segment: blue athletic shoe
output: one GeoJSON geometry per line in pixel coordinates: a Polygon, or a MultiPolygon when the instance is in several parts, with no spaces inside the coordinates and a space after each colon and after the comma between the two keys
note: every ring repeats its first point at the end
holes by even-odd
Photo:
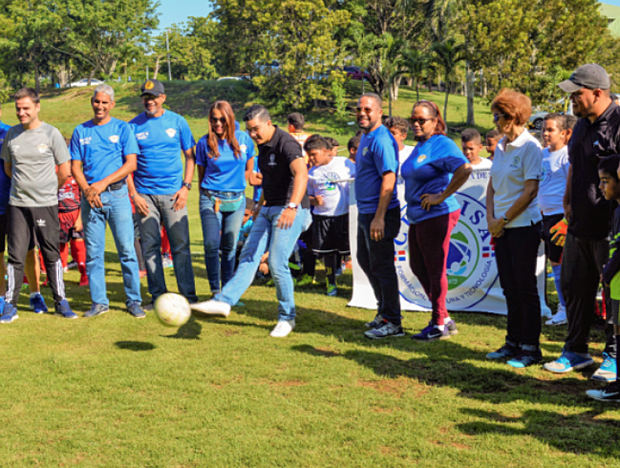
{"type": "Polygon", "coordinates": [[[48,312],[48,308],[43,297],[40,293],[36,293],[30,297],[29,301],[30,303],[30,308],[37,314],[46,313],[48,312]]]}
{"type": "Polygon", "coordinates": [[[443,330],[439,329],[432,321],[422,330],[416,334],[412,335],[412,339],[420,341],[433,341],[439,339],[446,339],[451,336],[448,327],[444,326],[443,330]]]}
{"type": "Polygon", "coordinates": [[[127,304],[127,309],[128,311],[133,317],[138,318],[144,318],[146,315],[142,308],[140,303],[136,301],[127,304]]]}
{"type": "Polygon", "coordinates": [[[491,352],[486,355],[486,358],[490,360],[497,360],[516,357],[519,353],[519,349],[516,347],[506,343],[496,351],[491,352]]]}
{"type": "Polygon", "coordinates": [[[594,373],[591,377],[594,381],[595,380],[606,382],[612,382],[616,380],[617,368],[617,363],[616,359],[612,357],[607,353],[603,351],[603,362],[599,368],[594,373]]]}
{"type": "Polygon", "coordinates": [[[540,351],[530,351],[532,352],[525,351],[521,351],[518,355],[508,360],[507,364],[515,368],[524,368],[538,363],[542,360],[542,356],[540,351]]]}
{"type": "Polygon", "coordinates": [[[75,319],[79,317],[72,311],[70,306],[67,300],[63,299],[55,305],[56,314],[68,319],[75,319]]]}
{"type": "Polygon", "coordinates": [[[11,304],[9,303],[5,303],[2,315],[0,317],[0,323],[10,323],[19,318],[17,313],[17,309],[11,304]]]}
{"type": "Polygon", "coordinates": [[[5,304],[5,300],[3,296],[0,296],[0,315],[2,315],[4,308],[5,304]]]}
{"type": "Polygon", "coordinates": [[[556,373],[566,373],[574,370],[578,370],[589,366],[594,363],[593,359],[589,355],[583,356],[573,352],[564,350],[559,358],[543,365],[544,369],[556,373]]]}
{"type": "Polygon", "coordinates": [[[86,318],[94,317],[105,313],[108,312],[109,308],[108,306],[103,304],[97,303],[93,303],[90,308],[89,311],[85,312],[83,316],[86,318]]]}

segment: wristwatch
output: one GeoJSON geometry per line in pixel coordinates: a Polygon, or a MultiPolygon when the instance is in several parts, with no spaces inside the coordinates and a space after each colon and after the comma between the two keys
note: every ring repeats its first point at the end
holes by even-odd
{"type": "Polygon", "coordinates": [[[511,221],[505,216],[503,218],[504,223],[507,224],[511,221]]]}
{"type": "Polygon", "coordinates": [[[289,204],[288,202],[287,208],[294,209],[296,210],[298,206],[298,204],[291,202],[289,204]]]}
{"type": "Polygon", "coordinates": [[[185,187],[189,190],[187,191],[191,190],[192,184],[190,183],[183,182],[182,185],[182,187],[185,187]]]}

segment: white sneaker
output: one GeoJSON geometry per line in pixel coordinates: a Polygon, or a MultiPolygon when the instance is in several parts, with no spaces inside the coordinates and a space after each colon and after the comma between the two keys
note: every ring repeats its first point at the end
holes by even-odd
{"type": "Polygon", "coordinates": [[[226,317],[228,317],[230,313],[231,307],[230,305],[224,302],[213,300],[210,300],[198,303],[190,304],[192,310],[205,314],[210,315],[216,315],[226,317]]]}
{"type": "Polygon", "coordinates": [[[288,336],[295,326],[295,320],[279,320],[273,330],[271,331],[270,336],[273,337],[282,338],[288,336]]]}
{"type": "Polygon", "coordinates": [[[550,319],[546,321],[546,325],[557,326],[567,324],[567,319],[565,306],[559,305],[557,311],[557,313],[553,315],[550,319]]]}

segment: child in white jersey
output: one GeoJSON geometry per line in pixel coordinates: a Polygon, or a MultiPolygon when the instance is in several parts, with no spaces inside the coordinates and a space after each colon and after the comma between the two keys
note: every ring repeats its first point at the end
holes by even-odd
{"type": "Polygon", "coordinates": [[[313,166],[309,173],[308,190],[310,201],[313,206],[312,243],[314,253],[324,257],[327,275],[327,295],[334,296],[338,293],[335,279],[338,260],[338,255],[349,255],[348,224],[349,182],[355,173],[355,166],[350,160],[340,157],[332,157],[330,144],[321,135],[311,135],[303,146],[313,166]]]}
{"type": "Polygon", "coordinates": [[[560,285],[561,260],[563,248],[555,244],[551,240],[550,229],[564,218],[563,200],[569,168],[568,150],[566,145],[573,129],[569,125],[569,121],[565,115],[553,113],[545,117],[542,130],[542,134],[544,145],[542,162],[543,174],[539,185],[538,200],[543,216],[543,237],[545,244],[545,253],[550,262],[559,301],[557,312],[545,324],[550,325],[561,325],[567,323],[565,307],[565,302],[560,285]]]}

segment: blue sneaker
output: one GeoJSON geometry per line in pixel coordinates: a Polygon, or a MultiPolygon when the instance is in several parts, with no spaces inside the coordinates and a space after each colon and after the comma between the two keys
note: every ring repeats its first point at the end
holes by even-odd
{"type": "Polygon", "coordinates": [[[538,350],[536,351],[521,351],[518,355],[507,361],[507,364],[515,368],[523,368],[539,363],[542,359],[542,353],[538,350]]]}
{"type": "Polygon", "coordinates": [[[56,314],[68,319],[75,319],[79,317],[73,312],[67,300],[63,299],[55,305],[56,314]]]}
{"type": "Polygon", "coordinates": [[[601,390],[590,390],[586,391],[587,396],[596,400],[603,402],[620,402],[620,382],[613,382],[605,388],[601,390]]]}
{"type": "Polygon", "coordinates": [[[97,316],[106,313],[109,309],[110,308],[106,305],[98,303],[93,303],[89,311],[85,312],[83,316],[84,317],[88,318],[97,316]]]}
{"type": "Polygon", "coordinates": [[[423,330],[416,334],[412,335],[412,339],[423,341],[433,341],[439,339],[445,339],[451,337],[448,327],[444,325],[443,330],[439,329],[432,321],[423,330]]]}
{"type": "Polygon", "coordinates": [[[133,317],[138,318],[142,318],[146,317],[146,313],[143,310],[140,303],[136,301],[127,304],[127,309],[128,311],[133,317]]]}
{"type": "Polygon", "coordinates": [[[49,308],[47,307],[43,297],[40,293],[36,293],[30,296],[29,303],[30,301],[30,307],[36,314],[47,313],[49,308]]]}
{"type": "Polygon", "coordinates": [[[368,328],[372,329],[377,328],[383,325],[384,320],[382,316],[379,314],[377,314],[372,321],[368,322],[365,323],[365,327],[368,328]]]}
{"type": "Polygon", "coordinates": [[[591,377],[594,381],[595,380],[606,382],[612,382],[616,380],[617,368],[617,363],[616,359],[612,357],[607,353],[603,351],[603,361],[600,367],[594,373],[591,377]]]}
{"type": "Polygon", "coordinates": [[[4,308],[5,304],[5,300],[3,296],[0,296],[0,315],[2,315],[4,308]]]}
{"type": "Polygon", "coordinates": [[[593,359],[588,355],[585,357],[573,352],[564,350],[559,358],[543,365],[544,369],[556,373],[566,373],[574,370],[578,370],[589,366],[594,363],[593,359]]]}
{"type": "Polygon", "coordinates": [[[516,357],[519,353],[519,349],[511,344],[506,343],[496,351],[491,352],[486,355],[486,358],[490,360],[497,360],[516,357]]]}
{"type": "Polygon", "coordinates": [[[17,309],[13,305],[9,303],[5,303],[2,315],[0,317],[0,323],[10,323],[19,318],[17,313],[17,309]]]}

